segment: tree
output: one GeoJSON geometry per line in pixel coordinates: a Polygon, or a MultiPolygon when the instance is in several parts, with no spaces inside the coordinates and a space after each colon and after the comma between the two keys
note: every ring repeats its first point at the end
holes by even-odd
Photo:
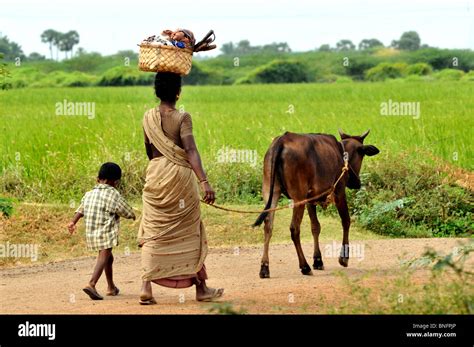
{"type": "Polygon", "coordinates": [[[61,33],[60,33],[58,38],[57,43],[59,50],[65,52],[65,57],[67,60],[67,52],[71,52],[71,57],[73,53],[73,48],[78,42],[79,44],[79,34],[75,31],[73,30],[63,34],[61,33]]]}
{"type": "Polygon", "coordinates": [[[421,40],[417,32],[413,31],[407,31],[409,32],[404,32],[401,37],[399,41],[393,40],[391,46],[398,49],[403,50],[409,50],[411,51],[418,50],[420,47],[421,40]]]}
{"type": "Polygon", "coordinates": [[[235,50],[234,45],[232,42],[227,43],[223,44],[221,48],[221,52],[225,55],[231,55],[233,54],[235,50]]]}
{"type": "Polygon", "coordinates": [[[241,41],[237,43],[236,50],[237,53],[242,55],[245,54],[249,53],[252,49],[252,48],[249,41],[247,40],[241,40],[241,41]]]}
{"type": "Polygon", "coordinates": [[[322,51],[327,52],[331,51],[331,48],[329,44],[324,44],[319,47],[319,51],[322,51]]]}
{"type": "Polygon", "coordinates": [[[82,47],[79,47],[76,52],[76,56],[79,57],[83,56],[83,55],[87,54],[86,50],[82,47]]]}
{"type": "Polygon", "coordinates": [[[79,35],[77,31],[73,30],[71,30],[65,34],[67,39],[67,46],[69,49],[71,53],[71,57],[73,54],[73,47],[79,43],[79,35]]]}
{"type": "Polygon", "coordinates": [[[58,32],[53,38],[53,45],[56,46],[56,60],[59,60],[58,51],[59,53],[62,38],[63,34],[58,32]]]}
{"type": "Polygon", "coordinates": [[[41,41],[44,43],[48,43],[50,52],[51,60],[53,60],[53,54],[52,49],[53,45],[56,45],[57,39],[60,33],[52,29],[47,29],[49,30],[45,30],[41,35],[41,41]]]}
{"type": "Polygon", "coordinates": [[[46,57],[36,52],[31,52],[27,58],[28,61],[38,61],[45,60],[46,58],[46,57]]]}
{"type": "Polygon", "coordinates": [[[225,55],[232,55],[239,56],[253,53],[257,52],[272,53],[287,53],[291,52],[291,48],[289,47],[288,43],[284,42],[275,42],[261,46],[252,46],[248,40],[242,40],[235,44],[231,42],[223,44],[221,48],[221,52],[225,55]]]}
{"type": "Polygon", "coordinates": [[[2,53],[4,57],[4,59],[8,61],[12,61],[18,58],[24,59],[25,56],[22,50],[20,45],[19,45],[15,42],[9,40],[7,36],[3,36],[1,37],[0,38],[0,53],[2,53]]]}
{"type": "Polygon", "coordinates": [[[355,45],[350,40],[344,39],[345,40],[340,40],[336,45],[336,49],[339,51],[350,51],[355,49],[355,45]]]}
{"type": "Polygon", "coordinates": [[[286,42],[274,43],[264,45],[263,47],[258,46],[252,47],[251,51],[257,51],[255,50],[261,49],[262,51],[274,53],[287,53],[291,52],[291,50],[289,46],[286,42]]]}
{"type": "Polygon", "coordinates": [[[383,43],[380,41],[376,39],[363,39],[359,44],[358,49],[360,50],[364,50],[371,49],[377,47],[384,47],[383,43]]]}
{"type": "MultiPolygon", "coordinates": [[[[0,89],[3,90],[9,89],[11,86],[11,85],[8,81],[7,83],[7,78],[10,77],[10,74],[5,63],[1,62],[0,63],[0,89]]],[[[2,60],[4,56],[2,55],[4,54],[0,53],[0,60],[2,60]]]]}

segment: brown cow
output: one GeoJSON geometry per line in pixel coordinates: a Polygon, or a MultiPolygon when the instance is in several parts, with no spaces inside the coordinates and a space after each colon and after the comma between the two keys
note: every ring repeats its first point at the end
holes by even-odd
{"type": "MultiPolygon", "coordinates": [[[[266,204],[265,209],[276,207],[282,193],[295,202],[314,197],[325,192],[333,186],[341,174],[344,163],[344,150],[349,164],[349,171],[344,175],[335,188],[333,198],[342,222],[343,236],[341,253],[339,260],[340,265],[347,267],[349,258],[349,238],[350,218],[344,188],[359,189],[361,184],[359,177],[363,157],[376,155],[380,152],[375,146],[362,144],[369,131],[360,136],[351,136],[339,131],[341,138],[341,143],[332,135],[324,134],[297,134],[288,132],[274,139],[264,158],[263,198],[266,204]]],[[[293,214],[290,227],[291,237],[296,249],[302,275],[312,275],[312,271],[305,258],[300,241],[300,226],[304,213],[304,205],[293,207],[293,214]]],[[[311,222],[311,228],[314,240],[314,260],[313,269],[324,270],[321,252],[319,246],[320,224],[317,217],[316,204],[326,202],[327,195],[306,205],[311,222]]],[[[264,212],[257,219],[253,226],[258,226],[264,221],[265,242],[260,273],[261,278],[270,278],[269,265],[269,244],[272,234],[274,212],[264,212]]]]}

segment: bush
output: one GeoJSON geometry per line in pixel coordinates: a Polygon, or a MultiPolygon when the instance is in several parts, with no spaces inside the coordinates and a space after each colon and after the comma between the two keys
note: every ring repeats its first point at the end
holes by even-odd
{"type": "Polygon", "coordinates": [[[80,87],[91,86],[95,84],[97,79],[95,76],[80,72],[75,71],[77,72],[69,73],[63,81],[61,85],[61,86],[66,87],[80,87]]]}
{"type": "Polygon", "coordinates": [[[377,233],[386,235],[408,237],[447,236],[466,236],[474,232],[474,193],[453,184],[444,181],[450,179],[441,174],[437,168],[427,164],[416,163],[404,166],[397,164],[407,159],[403,157],[379,160],[377,167],[367,174],[360,176],[365,188],[355,192],[350,191],[348,196],[352,212],[363,226],[377,233]]]}
{"type": "Polygon", "coordinates": [[[187,76],[183,78],[183,83],[187,85],[214,85],[223,83],[223,76],[216,72],[204,67],[197,63],[193,63],[191,72],[187,76]]]}
{"type": "Polygon", "coordinates": [[[423,63],[417,63],[415,64],[409,65],[406,70],[407,75],[414,75],[423,76],[430,75],[432,72],[432,68],[429,64],[423,63]]]}
{"type": "Polygon", "coordinates": [[[440,80],[446,80],[457,81],[461,79],[464,75],[464,72],[460,70],[454,69],[444,69],[434,74],[434,77],[440,80]]]}
{"type": "Polygon", "coordinates": [[[462,78],[462,81],[469,81],[474,82],[474,70],[467,72],[462,78]]]}
{"type": "Polygon", "coordinates": [[[254,83],[296,83],[309,82],[308,69],[303,63],[295,61],[288,61],[276,60],[258,68],[252,72],[246,77],[238,81],[237,84],[254,83]]]}
{"type": "Polygon", "coordinates": [[[416,51],[407,56],[408,62],[413,63],[421,62],[429,64],[436,70],[438,70],[455,67],[466,72],[470,70],[474,70],[474,52],[470,50],[455,50],[432,48],[427,48],[416,51]]]}
{"type": "Polygon", "coordinates": [[[33,67],[27,67],[21,66],[23,67],[17,67],[10,69],[11,75],[11,84],[13,88],[22,88],[27,87],[36,82],[46,77],[46,74],[39,71],[33,67]]]}
{"type": "Polygon", "coordinates": [[[372,56],[359,56],[350,58],[350,63],[346,68],[347,74],[351,76],[357,80],[363,80],[365,72],[370,69],[375,67],[379,63],[380,59],[372,56]]]}
{"type": "Polygon", "coordinates": [[[10,199],[0,197],[0,214],[1,214],[7,218],[11,216],[13,212],[13,209],[12,200],[10,199]]]}
{"type": "Polygon", "coordinates": [[[400,78],[404,76],[407,68],[407,63],[381,63],[376,66],[370,69],[366,72],[366,76],[367,80],[374,81],[383,81],[387,79],[391,79],[400,78]]]}
{"type": "Polygon", "coordinates": [[[154,74],[151,73],[141,72],[134,67],[126,67],[118,66],[120,67],[115,67],[108,70],[103,74],[98,83],[98,85],[103,86],[120,86],[143,85],[149,85],[153,84],[154,74]]]}

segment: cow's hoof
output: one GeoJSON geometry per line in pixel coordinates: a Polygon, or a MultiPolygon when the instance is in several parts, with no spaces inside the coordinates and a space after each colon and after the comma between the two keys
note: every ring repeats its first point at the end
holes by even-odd
{"type": "Polygon", "coordinates": [[[323,262],[321,258],[315,258],[314,261],[313,265],[313,269],[318,270],[324,270],[324,266],[323,262]]]}
{"type": "Polygon", "coordinates": [[[301,271],[303,275],[313,275],[312,271],[309,265],[307,264],[302,267],[304,268],[301,268],[301,271]]]}
{"type": "Polygon", "coordinates": [[[348,257],[339,257],[339,264],[344,267],[348,267],[349,259],[348,257]]]}
{"type": "Polygon", "coordinates": [[[269,265],[263,265],[265,264],[261,265],[261,269],[259,274],[260,278],[270,278],[270,276],[269,265]]]}

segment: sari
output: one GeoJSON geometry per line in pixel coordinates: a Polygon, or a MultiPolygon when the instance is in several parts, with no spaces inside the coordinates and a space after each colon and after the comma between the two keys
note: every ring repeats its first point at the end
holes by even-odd
{"type": "Polygon", "coordinates": [[[208,250],[205,228],[201,220],[199,186],[195,175],[187,158],[186,152],[163,133],[160,111],[156,108],[146,111],[143,122],[143,128],[150,142],[164,155],[153,159],[147,165],[145,184],[142,197],[143,201],[143,212],[138,234],[138,240],[142,248],[141,255],[142,279],[169,287],[188,287],[194,284],[194,280],[203,280],[207,279],[204,263],[208,250]]]}

